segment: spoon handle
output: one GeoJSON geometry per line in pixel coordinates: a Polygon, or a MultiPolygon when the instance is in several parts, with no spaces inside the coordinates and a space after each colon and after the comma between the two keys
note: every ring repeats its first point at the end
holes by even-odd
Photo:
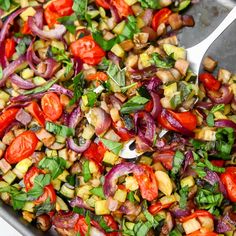
{"type": "Polygon", "coordinates": [[[193,67],[192,68],[194,73],[198,74],[199,68],[200,68],[200,64],[204,55],[213,42],[221,35],[236,18],[236,7],[234,7],[230,12],[215,30],[205,39],[198,44],[191,48],[187,49],[188,55],[188,59],[193,65],[193,67]]]}

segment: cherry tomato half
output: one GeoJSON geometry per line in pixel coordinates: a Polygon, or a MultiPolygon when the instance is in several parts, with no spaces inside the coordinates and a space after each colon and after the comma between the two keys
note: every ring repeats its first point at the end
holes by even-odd
{"type": "MultiPolygon", "coordinates": [[[[118,226],[116,222],[112,216],[110,215],[104,215],[103,218],[107,226],[111,228],[113,230],[118,230],[118,226]]],[[[120,234],[117,232],[110,232],[112,233],[107,233],[106,236],[117,236],[120,234]]]]}
{"type": "Polygon", "coordinates": [[[53,121],[55,121],[59,119],[62,114],[63,110],[62,105],[61,105],[59,97],[54,93],[48,93],[44,95],[41,100],[41,106],[44,113],[47,118],[53,121]]]}
{"type": "Polygon", "coordinates": [[[27,35],[27,34],[31,34],[32,33],[28,23],[28,21],[26,21],[23,26],[21,30],[21,33],[27,35]]]}
{"type": "Polygon", "coordinates": [[[197,231],[196,231],[192,233],[185,235],[188,236],[218,236],[218,234],[213,232],[202,232],[199,230],[197,231]]]}
{"type": "Polygon", "coordinates": [[[44,192],[38,199],[33,202],[37,205],[44,203],[49,197],[51,203],[55,203],[56,201],[56,194],[52,184],[50,184],[44,187],[44,192]]]}
{"type": "Polygon", "coordinates": [[[90,35],[79,39],[71,44],[70,46],[70,50],[74,57],[80,58],[83,62],[94,66],[100,63],[105,55],[105,53],[101,47],[95,42],[91,35],[90,35]]]}
{"type": "Polygon", "coordinates": [[[5,40],[5,55],[7,59],[11,58],[15,52],[16,50],[15,51],[16,44],[13,38],[9,38],[5,40]]]}
{"type": "Polygon", "coordinates": [[[107,0],[95,0],[95,1],[97,5],[102,7],[107,10],[109,10],[111,6],[110,5],[107,0]]]}
{"type": "Polygon", "coordinates": [[[199,79],[207,89],[217,91],[221,87],[221,83],[211,74],[206,72],[201,74],[200,73],[199,79]]]}
{"type": "Polygon", "coordinates": [[[107,74],[103,72],[97,72],[94,74],[89,74],[86,78],[86,79],[91,81],[95,80],[106,81],[108,78],[107,74]]]}
{"type": "Polygon", "coordinates": [[[151,214],[154,215],[155,215],[162,210],[170,207],[172,205],[170,204],[161,204],[161,202],[156,202],[158,203],[151,204],[148,209],[151,214]]]}
{"type": "Polygon", "coordinates": [[[44,114],[38,104],[34,101],[32,101],[26,108],[27,111],[36,119],[39,124],[43,127],[45,126],[45,119],[44,114]]]}
{"type": "Polygon", "coordinates": [[[158,26],[163,23],[166,24],[168,23],[168,18],[171,14],[172,12],[171,10],[167,8],[164,8],[160,10],[154,15],[152,22],[152,29],[153,27],[154,31],[157,31],[158,26]]]}
{"type": "Polygon", "coordinates": [[[191,219],[198,217],[205,217],[203,216],[208,217],[212,219],[213,219],[213,215],[207,211],[205,210],[196,210],[195,212],[188,216],[180,218],[180,222],[185,222],[191,219]]]}
{"type": "Polygon", "coordinates": [[[130,6],[123,0],[111,0],[111,5],[115,7],[117,11],[120,18],[125,17],[129,17],[127,16],[133,15],[133,12],[130,6]]]}
{"type": "Polygon", "coordinates": [[[149,201],[151,201],[157,198],[158,194],[158,186],[156,178],[152,168],[150,166],[144,165],[139,165],[143,170],[145,172],[138,174],[139,173],[134,174],[134,176],[138,183],[140,188],[141,194],[143,198],[149,201]]]}
{"type": "Polygon", "coordinates": [[[15,164],[22,160],[31,156],[34,152],[36,148],[38,141],[38,140],[34,132],[30,131],[25,131],[15,138],[9,146],[6,151],[5,158],[10,164],[15,164]]]}
{"type": "Polygon", "coordinates": [[[34,183],[34,178],[38,175],[43,173],[44,172],[40,169],[34,166],[30,168],[27,172],[24,177],[24,182],[26,190],[27,191],[28,191],[33,187],[34,183]]]}
{"type": "Polygon", "coordinates": [[[167,151],[163,151],[156,153],[153,154],[154,161],[160,161],[164,166],[167,170],[171,170],[173,166],[173,161],[175,153],[174,151],[170,150],[165,150],[167,151]]]}

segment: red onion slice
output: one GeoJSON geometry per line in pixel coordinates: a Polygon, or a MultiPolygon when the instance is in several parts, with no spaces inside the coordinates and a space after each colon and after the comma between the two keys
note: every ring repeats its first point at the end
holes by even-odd
{"type": "Polygon", "coordinates": [[[109,171],[105,177],[105,179],[103,187],[104,193],[106,197],[113,196],[116,190],[116,184],[119,177],[133,173],[140,173],[144,171],[141,168],[135,164],[128,162],[124,162],[126,163],[121,163],[115,166],[109,171]]]}
{"type": "Polygon", "coordinates": [[[0,87],[3,87],[4,86],[6,81],[11,75],[15,73],[15,72],[18,68],[19,67],[24,63],[26,62],[26,57],[23,55],[21,56],[17,59],[9,64],[6,68],[4,68],[3,72],[3,76],[1,80],[0,81],[0,87]]]}
{"type": "Polygon", "coordinates": [[[214,103],[219,104],[229,104],[232,100],[234,96],[232,92],[230,90],[228,86],[224,85],[222,85],[220,89],[218,89],[220,90],[216,92],[214,91],[207,91],[207,94],[208,96],[214,103]]]}
{"type": "Polygon", "coordinates": [[[72,212],[64,212],[60,211],[60,212],[54,215],[52,219],[52,224],[56,227],[64,229],[74,229],[74,227],[77,222],[79,218],[79,214],[72,212]]]}
{"type": "Polygon", "coordinates": [[[46,93],[44,92],[42,93],[33,94],[27,95],[18,95],[20,96],[10,98],[10,101],[13,102],[17,103],[18,102],[28,102],[33,100],[34,99],[41,99],[46,93]]]}
{"type": "Polygon", "coordinates": [[[63,25],[56,25],[54,29],[48,31],[44,31],[39,28],[36,22],[35,17],[28,17],[28,23],[31,30],[34,35],[36,35],[42,39],[46,39],[44,40],[51,39],[61,39],[62,37],[66,32],[66,27],[63,25]]]}
{"type": "Polygon", "coordinates": [[[71,200],[70,202],[70,206],[72,207],[76,207],[76,206],[80,208],[83,208],[93,211],[94,209],[90,207],[87,203],[82,200],[84,199],[81,199],[81,198],[77,196],[77,197],[71,200]]]}
{"type": "Polygon", "coordinates": [[[35,88],[36,86],[35,84],[30,81],[25,80],[20,77],[19,75],[15,74],[13,74],[10,78],[11,82],[18,86],[19,88],[24,89],[26,90],[35,88]]]}
{"type": "Polygon", "coordinates": [[[236,129],[236,123],[230,120],[225,119],[222,119],[215,121],[215,127],[230,127],[234,129],[235,131],[236,129]]]}
{"type": "Polygon", "coordinates": [[[63,94],[68,96],[68,97],[72,98],[74,94],[71,90],[65,88],[57,84],[54,84],[53,86],[49,88],[49,91],[51,91],[55,92],[59,94],[63,94]]]}
{"type": "Polygon", "coordinates": [[[162,106],[160,100],[160,98],[158,94],[154,92],[151,92],[151,95],[153,103],[153,108],[150,114],[151,114],[154,119],[156,119],[161,112],[162,110],[162,106]]]}
{"type": "Polygon", "coordinates": [[[74,138],[70,138],[67,140],[67,144],[69,148],[77,153],[81,153],[87,150],[89,147],[91,143],[91,141],[90,140],[86,140],[85,143],[80,146],[76,144],[74,140],[72,139],[74,138]]]}
{"type": "Polygon", "coordinates": [[[172,127],[176,129],[181,133],[188,136],[192,137],[194,136],[194,132],[191,131],[186,128],[177,120],[172,116],[172,114],[165,109],[163,109],[162,112],[163,117],[169,122],[172,127]]]}

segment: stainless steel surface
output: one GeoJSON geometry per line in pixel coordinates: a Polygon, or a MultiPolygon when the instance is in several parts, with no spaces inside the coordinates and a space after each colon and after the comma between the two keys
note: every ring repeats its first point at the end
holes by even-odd
{"type": "Polygon", "coordinates": [[[137,152],[135,148],[132,144],[133,144],[135,140],[131,140],[127,142],[124,146],[122,150],[121,150],[119,155],[121,155],[119,156],[125,159],[134,159],[138,157],[144,153],[137,152]]]}
{"type": "MultiPolygon", "coordinates": [[[[195,20],[196,24],[194,28],[184,28],[180,34],[178,35],[181,45],[187,48],[195,45],[200,42],[214,31],[214,30],[236,4],[235,0],[201,0],[189,9],[185,14],[193,15],[195,20]]],[[[234,27],[230,26],[216,41],[209,49],[206,53],[217,59],[224,57],[229,62],[224,61],[223,65],[231,70],[232,66],[235,72],[235,64],[233,58],[235,58],[232,53],[232,44],[228,44],[228,37],[235,37],[236,33],[236,27],[234,23],[234,27]],[[222,47],[222,41],[220,40],[224,40],[227,50],[222,47]]],[[[0,216],[4,219],[11,225],[15,228],[24,236],[41,236],[45,235],[50,236],[56,235],[55,231],[51,230],[50,232],[44,233],[38,230],[33,226],[22,219],[22,217],[9,206],[3,205],[0,201],[0,216]]]]}

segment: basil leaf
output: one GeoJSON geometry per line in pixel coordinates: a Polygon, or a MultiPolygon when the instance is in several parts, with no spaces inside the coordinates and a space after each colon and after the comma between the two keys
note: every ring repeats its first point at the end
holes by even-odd
{"type": "Polygon", "coordinates": [[[43,92],[48,91],[51,86],[52,88],[52,85],[56,83],[59,79],[60,78],[55,78],[57,79],[53,79],[49,81],[43,85],[39,87],[37,87],[31,90],[26,91],[23,93],[24,95],[35,94],[43,92]]]}
{"type": "Polygon", "coordinates": [[[84,181],[87,182],[92,178],[89,167],[89,161],[87,160],[83,163],[82,168],[82,174],[84,178],[84,181]]]}
{"type": "Polygon", "coordinates": [[[77,20],[77,16],[74,14],[73,14],[69,16],[60,17],[62,18],[57,19],[57,21],[63,24],[70,33],[75,34],[76,30],[76,25],[75,27],[74,22],[77,20]]]}
{"type": "Polygon", "coordinates": [[[142,4],[140,5],[144,8],[159,9],[161,8],[160,1],[161,0],[137,0],[142,4]]]}
{"type": "Polygon", "coordinates": [[[181,94],[177,94],[173,96],[170,101],[170,104],[173,109],[175,109],[180,105],[182,104],[182,98],[181,94]]]}
{"type": "Polygon", "coordinates": [[[105,40],[103,37],[102,33],[98,31],[96,31],[92,33],[93,37],[94,40],[100,45],[103,50],[107,51],[111,50],[111,49],[117,42],[117,38],[113,38],[109,40],[105,40]]]}
{"type": "Polygon", "coordinates": [[[146,87],[144,86],[142,86],[138,88],[137,91],[140,96],[146,98],[150,100],[151,98],[150,94],[146,87]]]}
{"type": "Polygon", "coordinates": [[[191,2],[191,0],[184,0],[180,2],[178,7],[178,11],[182,11],[183,10],[189,6],[191,2]]]}
{"type": "Polygon", "coordinates": [[[55,208],[55,204],[52,204],[50,198],[47,198],[46,201],[39,205],[36,205],[35,208],[36,216],[43,215],[41,214],[47,213],[51,211],[55,208]]]}
{"type": "Polygon", "coordinates": [[[100,139],[105,146],[112,152],[117,155],[118,155],[122,148],[123,148],[123,144],[118,142],[113,141],[101,138],[102,139],[100,139]]]}
{"type": "MultiPolygon", "coordinates": [[[[124,28],[121,34],[121,36],[122,36],[127,39],[128,37],[128,39],[132,39],[134,35],[135,34],[139,32],[140,31],[138,27],[137,26],[137,21],[135,17],[133,16],[128,16],[127,21],[127,23],[126,23],[124,28]]],[[[122,39],[121,41],[123,41],[122,39]]]]}
{"type": "Polygon", "coordinates": [[[179,194],[180,192],[180,198],[179,205],[181,209],[185,209],[186,207],[187,202],[188,198],[189,189],[188,186],[184,186],[184,187],[180,189],[179,194]]]}
{"type": "Polygon", "coordinates": [[[125,80],[125,69],[123,69],[121,70],[118,65],[114,64],[115,63],[110,62],[107,72],[107,73],[112,80],[118,85],[122,87],[123,85],[124,87],[126,83],[125,80]]]}
{"type": "Polygon", "coordinates": [[[225,105],[223,104],[220,104],[213,106],[211,110],[211,114],[212,113],[219,111],[224,111],[225,107],[225,105]]]}
{"type": "Polygon", "coordinates": [[[206,167],[210,170],[216,172],[220,173],[224,173],[225,172],[225,168],[216,166],[212,164],[209,160],[206,159],[205,162],[206,167]]]}
{"type": "Polygon", "coordinates": [[[90,191],[92,194],[97,196],[103,199],[106,199],[104,194],[103,189],[102,187],[96,187],[90,190],[90,191]]]}
{"type": "Polygon", "coordinates": [[[178,173],[181,168],[182,164],[184,160],[184,154],[178,150],[177,150],[174,157],[173,163],[173,167],[171,171],[172,176],[173,175],[176,175],[178,173]]]}
{"type": "Polygon", "coordinates": [[[50,171],[52,178],[52,179],[56,179],[63,171],[66,167],[66,162],[63,158],[59,157],[46,157],[40,161],[39,164],[39,168],[44,169],[46,169],[50,171]]]}
{"type": "Polygon", "coordinates": [[[8,11],[9,10],[11,5],[11,1],[9,0],[0,0],[0,9],[5,10],[3,11],[8,11]]]}
{"type": "Polygon", "coordinates": [[[136,111],[144,109],[144,105],[149,101],[147,98],[139,96],[136,96],[134,97],[129,100],[124,104],[122,106],[120,112],[124,114],[128,114],[136,111]]]}
{"type": "Polygon", "coordinates": [[[165,58],[161,57],[158,53],[154,53],[150,56],[152,56],[151,63],[152,64],[159,68],[163,68],[167,69],[172,68],[175,62],[175,60],[170,56],[169,56],[165,58]]]}
{"type": "Polygon", "coordinates": [[[73,78],[73,85],[74,91],[74,95],[69,104],[70,105],[71,105],[75,104],[78,100],[83,94],[84,89],[85,85],[85,83],[84,76],[82,72],[81,72],[73,78]]]}
{"type": "Polygon", "coordinates": [[[75,130],[74,129],[63,125],[59,125],[48,121],[47,123],[46,121],[46,130],[53,133],[57,135],[59,135],[63,137],[67,137],[74,136],[75,132],[75,130]]]}
{"type": "Polygon", "coordinates": [[[170,232],[169,236],[182,236],[182,233],[176,228],[170,232]]]}
{"type": "Polygon", "coordinates": [[[208,125],[208,126],[213,127],[215,122],[214,121],[214,115],[211,113],[209,113],[206,119],[206,121],[208,125]]]}
{"type": "Polygon", "coordinates": [[[66,180],[71,186],[75,186],[76,182],[76,175],[68,175],[66,178],[66,180]]]}
{"type": "Polygon", "coordinates": [[[102,216],[99,222],[99,224],[106,232],[107,233],[115,231],[114,230],[108,226],[103,218],[102,216]]]}
{"type": "Polygon", "coordinates": [[[86,11],[87,13],[88,0],[82,0],[84,1],[78,0],[74,0],[74,3],[72,7],[73,11],[83,20],[85,19],[86,11]]]}
{"type": "Polygon", "coordinates": [[[223,154],[229,155],[231,152],[234,142],[235,139],[234,134],[234,129],[227,127],[225,128],[221,128],[217,129],[216,136],[216,147],[217,151],[218,151],[223,154]]]}
{"type": "Polygon", "coordinates": [[[16,47],[16,51],[19,56],[25,54],[27,48],[31,42],[31,37],[27,36],[26,36],[22,38],[19,43],[16,47]]]}
{"type": "Polygon", "coordinates": [[[133,203],[135,202],[134,193],[132,192],[128,192],[127,197],[128,200],[133,203]]]}
{"type": "Polygon", "coordinates": [[[89,107],[93,107],[97,100],[97,96],[98,96],[95,92],[91,91],[89,92],[85,94],[84,94],[82,98],[86,99],[85,105],[89,107]]]}

